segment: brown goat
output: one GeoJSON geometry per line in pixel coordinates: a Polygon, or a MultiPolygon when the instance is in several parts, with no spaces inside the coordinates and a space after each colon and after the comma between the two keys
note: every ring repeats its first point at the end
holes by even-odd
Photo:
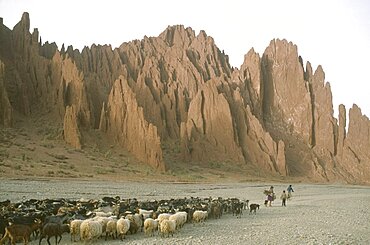
{"type": "Polygon", "coordinates": [[[69,234],[70,230],[69,225],[64,224],[52,223],[48,223],[46,224],[45,224],[42,230],[42,232],[40,236],[39,245],[41,244],[42,239],[47,237],[47,241],[48,245],[52,245],[50,243],[50,238],[54,236],[56,244],[60,243],[61,239],[62,239],[62,235],[64,232],[68,232],[69,234]],[[59,236],[59,241],[58,239],[59,236]]]}
{"type": "Polygon", "coordinates": [[[38,228],[35,228],[40,226],[39,222],[34,224],[28,225],[13,224],[7,227],[5,227],[5,233],[4,237],[0,240],[0,244],[4,244],[5,240],[10,239],[12,245],[15,245],[16,241],[22,239],[23,239],[25,245],[27,245],[30,239],[30,237],[33,231],[37,229],[38,228]]]}

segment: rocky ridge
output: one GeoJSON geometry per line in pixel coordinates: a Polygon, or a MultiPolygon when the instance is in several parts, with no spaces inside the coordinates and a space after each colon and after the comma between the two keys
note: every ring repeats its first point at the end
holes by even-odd
{"type": "Polygon", "coordinates": [[[303,176],[312,181],[344,181],[352,183],[368,183],[370,175],[370,151],[369,120],[355,104],[350,110],[348,132],[346,132],[346,110],[342,104],[339,109],[339,122],[333,115],[332,92],[321,65],[314,72],[309,62],[304,66],[296,45],[285,40],[272,40],[262,56],[251,49],[245,56],[244,62],[238,70],[230,66],[227,55],[216,46],[214,40],[202,30],[197,36],[192,29],[181,26],[170,26],[157,37],[149,37],[125,43],[114,49],[109,45],[85,47],[81,52],[70,47],[58,49],[55,43],[42,43],[37,28],[30,33],[30,21],[28,13],[24,13],[20,22],[12,30],[0,23],[0,126],[5,127],[14,127],[14,112],[26,117],[40,112],[63,125],[63,136],[66,143],[78,149],[92,143],[83,139],[95,133],[95,129],[101,131],[111,142],[132,153],[137,159],[159,171],[166,171],[178,164],[204,165],[208,164],[247,165],[257,173],[266,176],[303,176]]]}

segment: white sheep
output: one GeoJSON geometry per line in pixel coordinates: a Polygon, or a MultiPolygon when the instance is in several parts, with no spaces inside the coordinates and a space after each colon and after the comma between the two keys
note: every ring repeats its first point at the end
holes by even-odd
{"type": "Polygon", "coordinates": [[[82,222],[80,228],[80,232],[81,240],[86,241],[84,242],[88,241],[97,240],[102,234],[102,227],[101,222],[89,219],[82,222]]]}
{"type": "Polygon", "coordinates": [[[108,217],[101,216],[97,216],[97,217],[92,218],[92,220],[100,222],[102,226],[102,233],[103,235],[106,231],[106,228],[108,221],[112,220],[112,218],[108,217]]]}
{"type": "Polygon", "coordinates": [[[147,218],[146,220],[145,218],[144,225],[144,231],[145,235],[149,236],[153,236],[155,231],[158,229],[158,223],[159,223],[157,219],[147,218]]]}
{"type": "Polygon", "coordinates": [[[138,229],[140,229],[141,232],[143,228],[143,216],[140,214],[136,213],[134,214],[130,214],[126,215],[126,219],[129,219],[130,221],[135,223],[138,229]]]}
{"type": "Polygon", "coordinates": [[[172,214],[166,213],[163,213],[159,214],[157,218],[159,222],[160,223],[162,222],[160,221],[167,219],[168,220],[171,215],[172,214]]]}
{"type": "MultiPolygon", "coordinates": [[[[70,227],[71,241],[77,242],[76,241],[76,237],[77,235],[80,236],[80,228],[81,224],[83,221],[84,220],[75,219],[77,220],[72,220],[70,223],[70,227]]],[[[81,236],[80,239],[81,241],[81,236]]]]}
{"type": "Polygon", "coordinates": [[[176,224],[176,228],[177,230],[183,227],[184,223],[185,224],[187,220],[187,213],[185,212],[178,212],[174,214],[169,217],[169,220],[175,220],[176,224]]]}
{"type": "Polygon", "coordinates": [[[193,217],[193,221],[196,223],[204,223],[208,216],[208,212],[207,211],[197,210],[195,212],[194,210],[193,217]]]}
{"type": "Polygon", "coordinates": [[[113,239],[118,236],[114,234],[117,234],[117,221],[116,219],[112,219],[108,221],[106,225],[106,234],[105,239],[106,241],[108,236],[112,236],[113,238],[113,239]]]}
{"type": "Polygon", "coordinates": [[[170,233],[173,237],[173,235],[176,230],[176,221],[174,220],[163,219],[159,224],[159,230],[161,234],[162,237],[169,237],[170,233]]]}
{"type": "Polygon", "coordinates": [[[153,215],[154,211],[152,210],[139,209],[141,208],[138,209],[139,213],[139,214],[143,215],[143,218],[144,220],[148,218],[153,218],[153,215]]]}
{"type": "Polygon", "coordinates": [[[106,212],[100,211],[95,211],[94,213],[96,218],[97,217],[108,217],[112,216],[112,212],[106,212]]]}
{"type": "Polygon", "coordinates": [[[117,221],[117,237],[118,235],[121,239],[122,241],[125,237],[130,228],[130,220],[126,219],[122,217],[117,221]]]}

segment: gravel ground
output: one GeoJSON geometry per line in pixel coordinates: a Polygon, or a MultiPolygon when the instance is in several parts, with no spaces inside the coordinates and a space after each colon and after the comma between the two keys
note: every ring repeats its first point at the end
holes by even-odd
{"type": "MultiPolygon", "coordinates": [[[[244,212],[242,218],[238,219],[230,214],[223,215],[221,219],[208,219],[204,225],[187,224],[171,238],[162,238],[158,236],[148,238],[142,233],[128,236],[123,242],[98,240],[95,244],[228,244],[370,244],[370,187],[343,185],[294,184],[294,198],[287,203],[287,207],[281,207],[281,201],[277,199],[271,207],[265,207],[263,203],[264,199],[263,190],[274,184],[278,198],[287,185],[279,183],[229,183],[207,184],[157,183],[134,183],[98,181],[84,181],[48,180],[40,181],[0,179],[0,201],[8,199],[14,202],[32,198],[40,199],[49,198],[54,198],[87,199],[118,195],[122,198],[131,198],[135,197],[142,200],[191,197],[235,197],[243,199],[249,199],[251,203],[257,203],[262,204],[256,215],[249,215],[248,210],[244,212]]],[[[60,244],[71,244],[69,235],[64,235],[60,244]]],[[[33,241],[29,244],[38,244],[38,241],[33,241]]],[[[45,240],[41,244],[47,244],[45,240]]],[[[80,241],[73,244],[81,244],[80,241]]]]}

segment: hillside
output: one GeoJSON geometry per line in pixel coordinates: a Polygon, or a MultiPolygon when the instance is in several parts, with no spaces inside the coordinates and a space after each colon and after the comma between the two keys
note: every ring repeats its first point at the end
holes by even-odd
{"type": "Polygon", "coordinates": [[[0,23],[0,120],[2,135],[1,170],[5,175],[10,168],[16,177],[22,175],[61,177],[88,177],[115,178],[131,171],[140,178],[199,179],[215,179],[227,176],[231,179],[296,179],[310,181],[335,181],[368,184],[370,179],[370,121],[355,104],[349,111],[348,132],[345,127],[347,120],[346,110],[342,104],[339,109],[339,120],[334,118],[331,88],[329,83],[325,82],[325,73],[320,65],[314,72],[309,62],[304,66],[296,45],[285,40],[273,40],[261,56],[252,49],[246,54],[244,62],[239,69],[230,66],[227,55],[217,47],[213,39],[202,30],[197,36],[192,29],[181,26],[170,26],[157,37],[150,37],[125,43],[114,49],[110,46],[94,45],[81,51],[64,46],[59,50],[55,43],[42,43],[37,29],[30,33],[30,21],[28,13],[24,13],[21,20],[12,30],[0,23]]]}

